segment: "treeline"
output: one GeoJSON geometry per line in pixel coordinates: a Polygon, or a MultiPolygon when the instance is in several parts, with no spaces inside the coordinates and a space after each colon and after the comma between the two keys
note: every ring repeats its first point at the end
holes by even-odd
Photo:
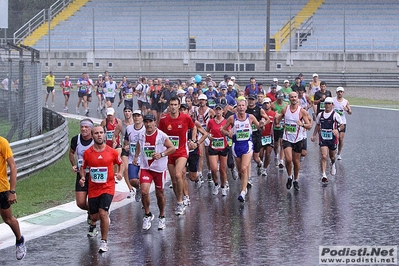
{"type": "Polygon", "coordinates": [[[15,31],[17,30],[32,18],[39,12],[43,9],[48,9],[52,4],[56,2],[56,0],[9,0],[8,3],[9,11],[8,16],[9,20],[8,25],[8,30],[1,29],[0,38],[12,38],[15,31]]]}

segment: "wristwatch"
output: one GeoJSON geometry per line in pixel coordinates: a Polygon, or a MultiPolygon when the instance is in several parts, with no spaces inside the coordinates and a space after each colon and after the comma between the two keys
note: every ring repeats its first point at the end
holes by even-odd
{"type": "Polygon", "coordinates": [[[163,151],[161,154],[161,157],[165,157],[165,153],[163,151]]]}
{"type": "Polygon", "coordinates": [[[11,194],[15,194],[17,192],[14,190],[9,190],[9,191],[11,194]]]}

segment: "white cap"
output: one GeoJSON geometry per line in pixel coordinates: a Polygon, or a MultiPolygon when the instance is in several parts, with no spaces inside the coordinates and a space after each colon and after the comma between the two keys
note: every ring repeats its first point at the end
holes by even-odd
{"type": "Polygon", "coordinates": [[[278,79],[277,78],[273,78],[273,82],[278,82],[278,79]]]}
{"type": "Polygon", "coordinates": [[[284,80],[284,83],[289,83],[289,80],[284,80]]]}
{"type": "Polygon", "coordinates": [[[266,103],[270,103],[271,101],[271,99],[267,97],[263,100],[263,104],[266,103]]]}
{"type": "Polygon", "coordinates": [[[319,74],[315,73],[314,72],[313,77],[318,77],[318,75],[319,74]]]}
{"type": "Polygon", "coordinates": [[[326,97],[324,101],[324,103],[333,103],[333,98],[331,97],[326,97]]]}
{"type": "Polygon", "coordinates": [[[107,108],[106,113],[107,117],[109,115],[114,115],[115,114],[115,110],[112,108],[107,108]]]}
{"type": "Polygon", "coordinates": [[[232,80],[234,80],[237,79],[233,76],[232,75],[230,79],[232,80]]]}
{"type": "Polygon", "coordinates": [[[207,74],[207,77],[211,77],[211,74],[207,74]]]}
{"type": "Polygon", "coordinates": [[[98,77],[103,77],[103,75],[101,74],[99,74],[98,77]]]}
{"type": "Polygon", "coordinates": [[[177,94],[184,94],[187,92],[183,91],[185,90],[179,89],[177,90],[177,94]]]}
{"type": "Polygon", "coordinates": [[[141,110],[135,110],[134,109],[133,114],[137,114],[142,115],[142,114],[141,110]]]}
{"type": "Polygon", "coordinates": [[[207,96],[205,94],[201,94],[200,96],[199,94],[198,100],[207,100],[207,96]]]}
{"type": "Polygon", "coordinates": [[[344,88],[342,87],[337,87],[336,92],[343,91],[344,93],[344,88]]]}
{"type": "Polygon", "coordinates": [[[233,81],[229,81],[228,84],[228,86],[233,85],[234,85],[234,82],[233,81]]]}
{"type": "Polygon", "coordinates": [[[193,90],[195,89],[191,86],[189,86],[188,89],[188,91],[193,90]]]}

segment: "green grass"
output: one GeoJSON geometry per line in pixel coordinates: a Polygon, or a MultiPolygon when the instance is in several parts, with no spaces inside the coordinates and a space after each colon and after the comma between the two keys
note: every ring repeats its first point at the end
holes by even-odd
{"type": "MultiPolygon", "coordinates": [[[[36,213],[49,208],[75,200],[75,186],[76,174],[72,172],[68,155],[69,149],[66,154],[63,155],[61,159],[52,165],[29,177],[18,181],[16,187],[18,203],[12,206],[13,215],[18,218],[31,214],[36,213]]],[[[69,144],[72,137],[79,133],[79,120],[68,119],[69,135],[69,144]]]]}
{"type": "Polygon", "coordinates": [[[399,109],[399,103],[398,101],[384,100],[379,100],[362,98],[346,97],[346,98],[350,103],[350,105],[368,106],[377,107],[390,108],[399,109]]]}

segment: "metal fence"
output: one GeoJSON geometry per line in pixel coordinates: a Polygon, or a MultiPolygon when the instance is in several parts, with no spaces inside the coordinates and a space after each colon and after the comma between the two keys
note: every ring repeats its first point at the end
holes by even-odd
{"type": "Polygon", "coordinates": [[[10,142],[12,142],[36,136],[42,134],[42,111],[41,100],[42,96],[41,87],[41,64],[37,61],[39,57],[38,51],[27,47],[25,48],[17,47],[12,44],[8,44],[0,47],[0,106],[1,110],[0,115],[0,135],[4,137],[10,142]]]}

